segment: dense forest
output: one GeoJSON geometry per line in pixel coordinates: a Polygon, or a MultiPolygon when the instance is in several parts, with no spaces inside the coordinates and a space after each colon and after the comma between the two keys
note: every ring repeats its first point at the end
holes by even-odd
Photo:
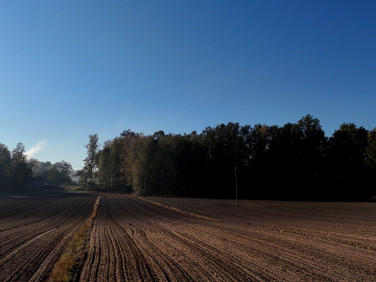
{"type": "Polygon", "coordinates": [[[376,194],[376,129],[369,131],[352,123],[344,123],[330,137],[326,137],[318,119],[308,114],[295,123],[288,123],[281,127],[259,124],[242,126],[237,123],[220,124],[214,127],[208,127],[200,134],[193,132],[189,134],[166,134],[161,130],[150,136],[126,130],[120,136],[106,142],[99,150],[97,134],[90,135],[89,142],[86,146],[88,153],[84,168],[78,173],[82,185],[91,188],[98,187],[105,190],[132,191],[140,195],[168,195],[202,197],[234,197],[237,186],[239,198],[270,199],[335,200],[365,200],[376,194]]]}
{"type": "MultiPolygon", "coordinates": [[[[87,189],[98,189],[106,191],[134,192],[139,195],[167,195],[199,197],[234,198],[236,187],[239,198],[268,199],[335,200],[367,200],[376,195],[376,128],[370,131],[351,123],[344,123],[330,137],[326,137],[318,119],[307,114],[296,123],[288,123],[281,127],[259,124],[242,126],[237,123],[220,124],[214,127],[208,127],[199,134],[195,131],[189,134],[166,134],[162,131],[147,135],[126,130],[120,136],[105,142],[100,148],[98,134],[90,135],[85,162],[83,169],[77,172],[81,186],[87,189]]],[[[69,163],[62,161],[54,164],[26,158],[24,145],[20,142],[11,152],[5,145],[0,143],[0,191],[11,192],[19,192],[34,186],[49,185],[58,185],[71,183],[72,167],[69,163]]]]}

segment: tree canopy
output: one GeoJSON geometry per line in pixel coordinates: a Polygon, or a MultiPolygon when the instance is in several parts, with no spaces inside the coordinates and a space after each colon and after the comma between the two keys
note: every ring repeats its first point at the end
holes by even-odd
{"type": "Polygon", "coordinates": [[[318,119],[308,114],[296,123],[287,123],[281,127],[262,124],[241,126],[237,123],[220,124],[214,127],[207,127],[200,135],[195,131],[189,134],[166,134],[162,131],[147,135],[126,130],[117,137],[104,143],[103,148],[98,151],[98,177],[95,182],[104,189],[132,189],[139,195],[167,195],[221,197],[233,197],[235,181],[234,168],[236,167],[239,185],[239,196],[246,198],[304,199],[364,199],[375,194],[376,175],[375,130],[368,131],[353,124],[342,124],[330,138],[326,137],[318,119]]]}
{"type": "MultiPolygon", "coordinates": [[[[88,189],[98,188],[107,191],[115,191],[134,192],[140,195],[164,195],[214,197],[235,197],[235,177],[238,185],[238,193],[241,198],[270,199],[341,200],[364,200],[376,196],[376,128],[369,131],[352,123],[343,123],[330,137],[326,137],[319,120],[311,115],[306,115],[295,123],[287,123],[282,126],[259,124],[253,126],[230,122],[212,127],[206,127],[199,135],[195,130],[189,134],[167,134],[160,130],[151,135],[125,130],[119,136],[105,142],[100,149],[98,134],[90,135],[83,169],[77,173],[82,186],[88,189]]],[[[63,161],[55,163],[26,159],[24,146],[19,142],[11,152],[5,145],[0,143],[0,191],[21,191],[37,179],[53,185],[71,183],[72,166],[67,162],[63,161]]]]}
{"type": "Polygon", "coordinates": [[[99,139],[97,134],[94,134],[89,136],[89,143],[85,146],[87,149],[87,156],[84,161],[84,165],[83,169],[77,172],[77,176],[79,176],[81,185],[88,188],[92,188],[95,184],[97,178],[98,158],[98,152],[99,146],[98,139],[99,139]]]}

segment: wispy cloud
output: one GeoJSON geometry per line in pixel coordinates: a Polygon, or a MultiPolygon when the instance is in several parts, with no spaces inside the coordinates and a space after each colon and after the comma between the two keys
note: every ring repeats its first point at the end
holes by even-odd
{"type": "Polygon", "coordinates": [[[43,141],[40,141],[33,147],[29,150],[25,152],[26,156],[29,158],[30,158],[36,154],[41,150],[47,145],[47,142],[45,140],[41,140],[43,141]]]}

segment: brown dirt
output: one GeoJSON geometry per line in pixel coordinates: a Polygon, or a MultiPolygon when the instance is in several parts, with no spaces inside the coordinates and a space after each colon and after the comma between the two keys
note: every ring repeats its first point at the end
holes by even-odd
{"type": "Polygon", "coordinates": [[[88,218],[92,211],[96,197],[85,195],[70,196],[61,197],[17,198],[0,198],[0,281],[42,281],[47,279],[55,263],[61,254],[70,238],[80,225],[88,218]]]}
{"type": "Polygon", "coordinates": [[[143,199],[127,196],[114,195],[102,197],[78,280],[83,281],[285,281],[376,281],[376,203],[328,203],[253,201],[240,201],[240,206],[234,206],[234,201],[166,198],[150,197],[143,199]]]}
{"type": "MultiPolygon", "coordinates": [[[[334,203],[255,201],[240,201],[240,206],[234,206],[235,201],[222,200],[186,199],[149,197],[142,198],[120,195],[107,195],[102,198],[83,260],[76,277],[79,281],[308,281],[376,281],[376,203],[334,203]]],[[[73,195],[61,197],[19,198],[0,198],[0,281],[42,281],[47,279],[55,263],[73,234],[92,213],[96,195],[73,195]]]]}

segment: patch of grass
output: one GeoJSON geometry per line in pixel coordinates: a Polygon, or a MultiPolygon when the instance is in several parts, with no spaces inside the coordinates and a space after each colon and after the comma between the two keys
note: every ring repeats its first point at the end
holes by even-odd
{"type": "Polygon", "coordinates": [[[84,249],[89,238],[91,229],[99,207],[100,201],[100,196],[98,196],[92,214],[73,236],[71,240],[68,244],[64,252],[60,258],[55,265],[50,276],[48,281],[55,282],[63,282],[72,281],[73,275],[78,266],[77,267],[77,263],[81,257],[84,249]]]}

